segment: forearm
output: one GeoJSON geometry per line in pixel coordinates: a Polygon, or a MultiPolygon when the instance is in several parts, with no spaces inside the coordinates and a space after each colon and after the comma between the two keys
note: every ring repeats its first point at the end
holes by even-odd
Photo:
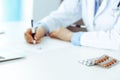
{"type": "Polygon", "coordinates": [[[53,12],[49,15],[38,22],[39,23],[44,23],[47,27],[48,25],[49,31],[50,32],[51,32],[56,29],[62,27],[68,27],[66,26],[70,25],[80,19],[81,19],[81,6],[78,7],[78,4],[80,4],[80,2],[75,2],[80,0],[65,0],[57,10],[53,12]],[[70,6],[69,5],[70,3],[74,4],[70,6]]]}

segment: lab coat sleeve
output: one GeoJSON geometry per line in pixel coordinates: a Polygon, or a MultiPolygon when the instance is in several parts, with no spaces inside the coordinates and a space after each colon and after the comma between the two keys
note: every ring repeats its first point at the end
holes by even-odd
{"type": "Polygon", "coordinates": [[[86,32],[83,34],[82,35],[80,40],[80,44],[86,46],[94,47],[97,48],[110,49],[119,50],[120,48],[120,17],[119,15],[117,22],[114,26],[113,29],[106,31],[102,31],[90,32],[86,32]]]}
{"type": "Polygon", "coordinates": [[[81,44],[80,41],[82,33],[83,32],[75,32],[77,33],[73,33],[71,40],[71,43],[74,45],[79,46],[81,44]]]}
{"type": "Polygon", "coordinates": [[[41,20],[36,23],[40,24],[38,23],[43,23],[49,28],[49,32],[50,32],[56,29],[56,28],[65,27],[72,24],[73,23],[79,20],[80,18],[81,20],[81,10],[82,12],[81,7],[81,1],[79,0],[64,0],[60,6],[57,10],[52,12],[51,14],[41,20]]]}

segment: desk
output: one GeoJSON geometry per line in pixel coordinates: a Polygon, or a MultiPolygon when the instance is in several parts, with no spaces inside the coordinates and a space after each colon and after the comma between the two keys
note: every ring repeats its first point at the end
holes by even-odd
{"type": "Polygon", "coordinates": [[[111,56],[115,57],[120,60],[119,55],[120,57],[120,52],[116,51],[109,50],[95,49],[96,48],[83,47],[73,46],[72,44],[58,40],[52,39],[48,37],[43,38],[41,42],[42,42],[41,45],[30,45],[25,42],[23,35],[23,33],[25,29],[23,26],[24,24],[19,23],[15,24],[16,23],[7,25],[9,27],[4,35],[0,35],[0,41],[2,41],[0,47],[1,48],[9,47],[10,49],[22,52],[26,55],[26,58],[24,59],[8,62],[2,63],[0,63],[0,79],[3,80],[120,80],[120,75],[119,77],[120,69],[120,64],[117,65],[109,69],[105,69],[95,66],[91,67],[87,67],[83,65],[79,64],[78,60],[79,61],[81,59],[85,59],[94,57],[99,56],[103,54],[108,54],[111,56]],[[41,49],[38,48],[41,47],[41,49]]]}

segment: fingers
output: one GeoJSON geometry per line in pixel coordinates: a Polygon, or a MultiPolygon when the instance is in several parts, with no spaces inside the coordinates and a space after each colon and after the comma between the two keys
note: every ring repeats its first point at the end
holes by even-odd
{"type": "Polygon", "coordinates": [[[30,28],[28,29],[27,30],[24,34],[25,39],[28,43],[33,44],[33,39],[32,34],[32,30],[30,28]]]}
{"type": "Polygon", "coordinates": [[[39,43],[41,38],[45,36],[46,32],[45,28],[41,27],[40,27],[36,29],[34,39],[35,37],[36,43],[39,43]]]}
{"type": "Polygon", "coordinates": [[[31,28],[27,29],[27,30],[24,35],[27,42],[31,44],[33,44],[33,40],[37,41],[36,42],[36,44],[40,43],[40,40],[44,35],[45,37],[46,31],[44,27],[39,27],[35,30],[35,34],[33,38],[32,36],[32,32],[31,28]]]}
{"type": "Polygon", "coordinates": [[[36,41],[36,43],[39,43],[40,41],[41,35],[39,34],[41,34],[39,29],[36,29],[34,38],[36,41]]]}
{"type": "Polygon", "coordinates": [[[53,31],[48,35],[52,38],[56,38],[59,39],[57,35],[57,31],[53,31]]]}

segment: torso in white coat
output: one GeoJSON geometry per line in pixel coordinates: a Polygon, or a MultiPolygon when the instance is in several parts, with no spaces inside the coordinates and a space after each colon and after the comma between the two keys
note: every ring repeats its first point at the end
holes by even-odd
{"type": "Polygon", "coordinates": [[[89,46],[98,48],[111,49],[120,49],[120,10],[117,10],[114,14],[114,11],[112,10],[116,9],[118,4],[120,0],[103,0],[102,3],[97,12],[95,16],[94,14],[95,2],[95,0],[64,0],[60,7],[55,11],[53,12],[49,15],[40,21],[42,23],[46,24],[48,27],[50,32],[57,28],[64,27],[65,27],[75,22],[80,19],[84,19],[83,20],[89,32],[85,32],[84,35],[83,33],[80,39],[80,44],[84,46],[89,46]]]}
{"type": "Polygon", "coordinates": [[[96,30],[94,31],[98,30],[98,31],[102,30],[106,31],[112,29],[117,22],[118,20],[119,14],[120,16],[120,10],[119,13],[115,14],[113,11],[113,9],[116,9],[118,4],[120,0],[103,0],[103,2],[102,2],[100,7],[99,8],[95,16],[94,14],[95,0],[82,0],[82,15],[84,22],[86,25],[89,31],[93,31],[96,30]]]}

